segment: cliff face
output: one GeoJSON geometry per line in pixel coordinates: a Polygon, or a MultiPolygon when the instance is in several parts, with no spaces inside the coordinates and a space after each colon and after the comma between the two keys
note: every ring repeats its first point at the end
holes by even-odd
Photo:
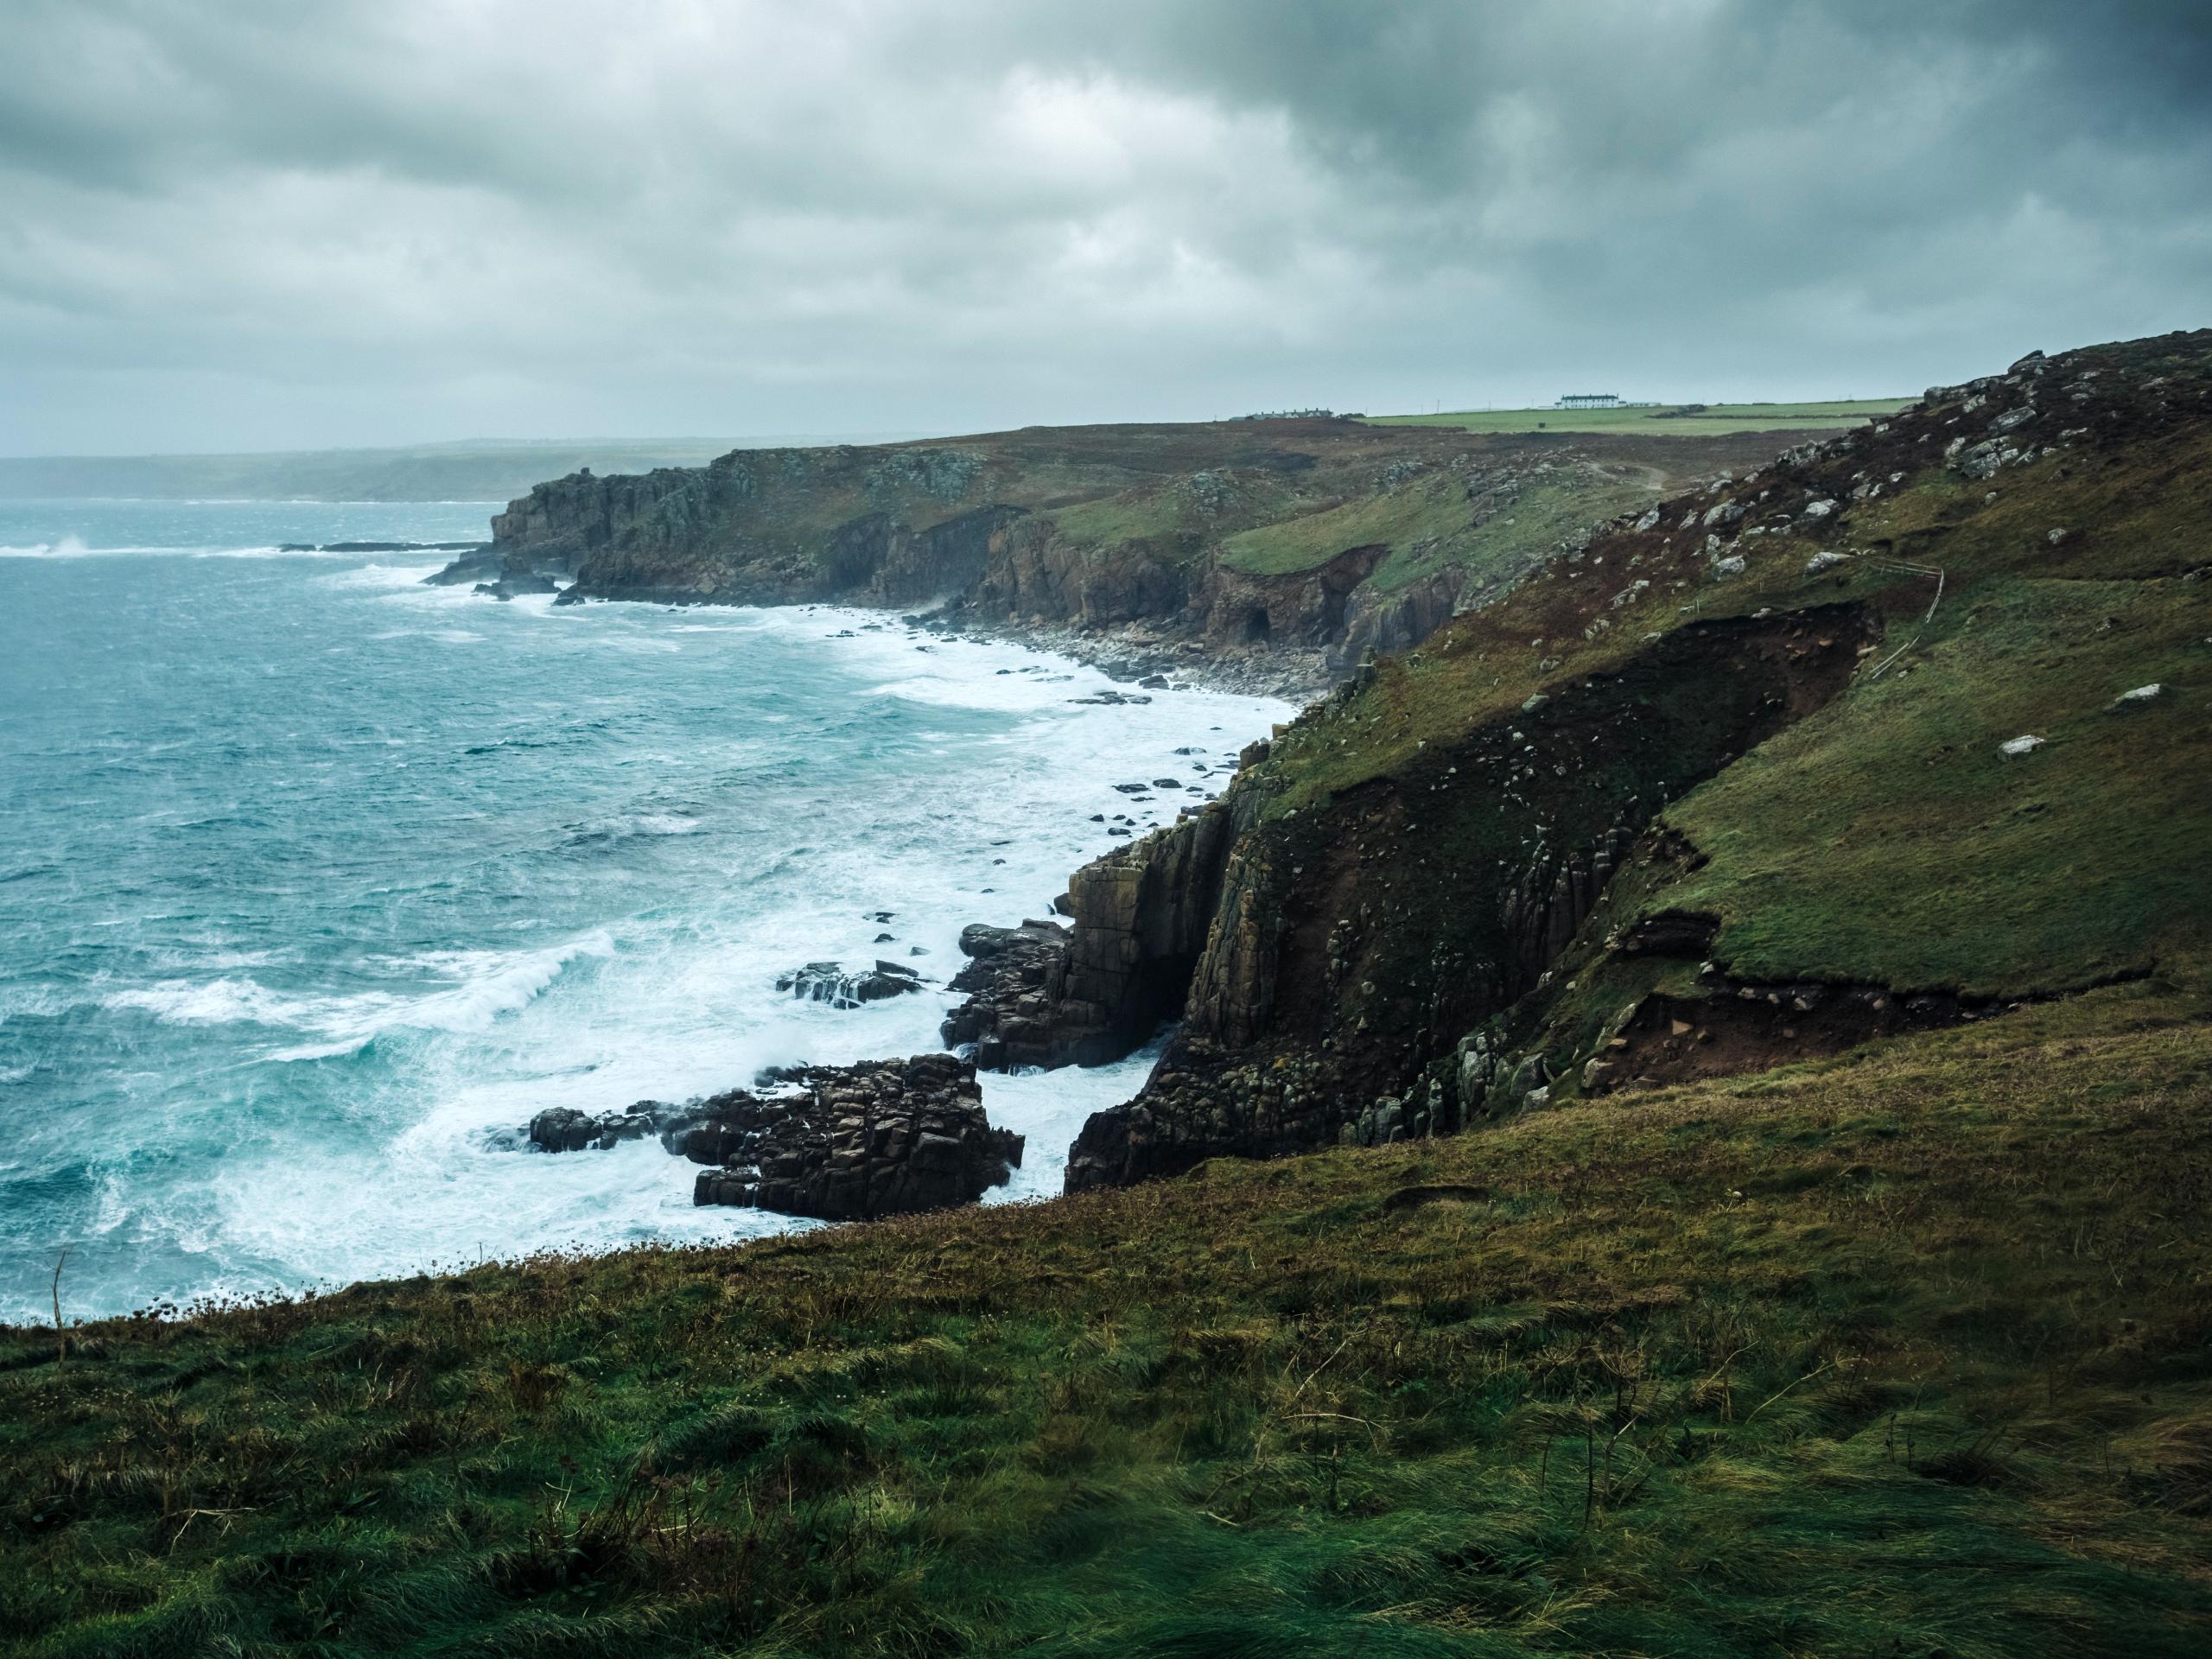
{"type": "MultiPolygon", "coordinates": [[[[1181,1027],[1138,1100],[1091,1121],[1070,1160],[1070,1188],[1170,1173],[1217,1153],[1263,1156],[1334,1143],[1379,1096],[1403,1095],[1466,1033],[1525,996],[1566,949],[1654,813],[1741,753],[1824,703],[1847,682],[1867,631],[1855,607],[1829,607],[1693,626],[1666,634],[1611,673],[1593,675],[1425,748],[1402,774],[1369,781],[1300,811],[1255,813],[1209,884],[1176,891],[1175,913],[1211,911],[1205,946],[1189,969],[1181,1027]]],[[[1419,1126],[1434,1133],[1459,1128],[1472,1103],[1440,1096],[1419,1126]]],[[[1358,721],[1357,694],[1306,715],[1324,731],[1358,721]]]]}
{"type": "Polygon", "coordinates": [[[2189,874],[2212,833],[2212,740],[2186,700],[2212,660],[2212,333],[2028,360],[1847,438],[1801,446],[1753,476],[1673,499],[1561,557],[1506,596],[1450,620],[1419,650],[1364,671],[1282,734],[1211,810],[1080,873],[1065,959],[1117,964],[1105,994],[1033,1005],[1036,1052],[1060,1052],[1063,1031],[1134,1038],[1094,1009],[1181,1000],[1181,1027],[1140,1096],[1088,1123],[1070,1159],[1070,1190],[1174,1173],[1201,1160],[1440,1134],[1529,1105],[1759,1067],[2139,973],[2203,973],[2212,956],[2212,893],[2189,874]]]}
{"type": "Polygon", "coordinates": [[[988,1069],[1108,1062],[1130,1052],[1183,1010],[1194,968],[1205,949],[1221,885],[1224,858],[1241,831],[1235,805],[1217,800],[1141,840],[1078,868],[1058,906],[1073,925],[1065,931],[1035,922],[1018,930],[970,929],[962,946],[976,961],[953,984],[971,997],[944,1026],[947,1043],[977,1045],[977,1063],[988,1069]]]}
{"type": "Polygon", "coordinates": [[[1332,420],[1288,420],[1173,427],[1040,429],[921,444],[734,452],[703,467],[607,478],[582,473],[538,486],[495,518],[490,554],[446,574],[450,581],[567,581],[563,603],[594,598],[736,603],[841,602],[910,607],[930,605],[987,624],[1138,631],[1220,656],[1284,664],[1287,683],[1317,683],[1343,673],[1367,651],[1401,648],[1424,638],[1469,595],[1497,591],[1586,537],[1599,520],[1654,499],[1670,478],[1767,453],[1769,441],[1503,437],[1332,420]]]}

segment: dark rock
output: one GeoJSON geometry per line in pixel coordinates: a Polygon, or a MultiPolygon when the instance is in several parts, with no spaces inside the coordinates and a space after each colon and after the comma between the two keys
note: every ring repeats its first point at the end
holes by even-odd
{"type": "Polygon", "coordinates": [[[528,1129],[529,1144],[545,1152],[562,1152],[591,1148],[606,1149],[622,1141],[639,1139],[656,1129],[661,1114],[667,1109],[658,1102],[640,1101],[620,1112],[595,1116],[571,1108],[551,1108],[534,1116],[528,1129]]]}
{"type": "Polygon", "coordinates": [[[523,594],[543,594],[559,593],[559,586],[551,576],[526,574],[503,575],[494,582],[477,583],[473,590],[476,594],[486,594],[505,601],[523,594]]]}
{"type": "Polygon", "coordinates": [[[845,1066],[804,1068],[789,1079],[797,1086],[788,1094],[764,1096],[737,1090],[706,1101],[665,1122],[661,1140],[671,1151],[707,1166],[695,1183],[696,1204],[749,1206],[829,1220],[855,1220],[950,1207],[975,1200],[991,1185],[1003,1184],[1023,1157],[1023,1138],[988,1124],[973,1065],[947,1054],[845,1066]]]}
{"type": "Polygon", "coordinates": [[[463,553],[439,571],[423,578],[423,585],[445,586],[474,585],[496,582],[504,572],[504,561],[499,550],[493,545],[486,544],[463,553]]]}
{"type": "Polygon", "coordinates": [[[923,982],[915,970],[902,964],[878,959],[871,970],[849,974],[837,962],[815,962],[778,977],[775,987],[799,999],[826,1002],[842,1010],[920,989],[923,982]]]}
{"type": "Polygon", "coordinates": [[[1181,1007],[1192,969],[1205,947],[1230,836],[1230,822],[1218,804],[1209,804],[1172,826],[1109,852],[1075,873],[1066,896],[1054,906],[1074,919],[1072,932],[1040,921],[1026,923],[1023,930],[969,930],[969,934],[1002,940],[1008,932],[1028,932],[1029,945],[1011,963],[988,969],[972,963],[951,984],[971,998],[943,1027],[947,1044],[976,1041],[982,1067],[1103,1064],[1128,1054],[1181,1007]]]}
{"type": "Polygon", "coordinates": [[[1016,929],[972,924],[961,933],[960,949],[970,960],[951,981],[950,988],[969,998],[942,1023],[941,1036],[949,1047],[974,1042],[977,1046],[976,1063],[985,1070],[998,1070],[1012,1064],[1029,1064],[1047,1037],[1050,1014],[1058,991],[1067,934],[1051,921],[1027,920],[1016,929]]]}

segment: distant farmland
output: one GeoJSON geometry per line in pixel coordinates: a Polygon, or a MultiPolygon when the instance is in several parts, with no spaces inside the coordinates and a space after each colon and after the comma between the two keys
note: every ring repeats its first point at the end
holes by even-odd
{"type": "Polygon", "coordinates": [[[1679,412],[1694,405],[1564,410],[1551,408],[1461,411],[1367,417],[1374,424],[1456,428],[1477,433],[1518,434],[1541,430],[1567,433],[1628,433],[1642,435],[1713,436],[1760,430],[1832,430],[1895,414],[1913,400],[1902,397],[1838,401],[1711,404],[1694,413],[1679,412]]]}

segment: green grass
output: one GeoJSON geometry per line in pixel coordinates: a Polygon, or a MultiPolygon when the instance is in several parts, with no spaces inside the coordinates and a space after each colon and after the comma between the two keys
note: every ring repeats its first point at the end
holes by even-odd
{"type": "Polygon", "coordinates": [[[1962,594],[1900,665],[1746,756],[1667,815],[1712,861],[1659,900],[1723,916],[1718,956],[1755,978],[1846,977],[1907,989],[1944,988],[2011,995],[2053,991],[2135,972],[2212,938],[2212,889],[2200,866],[2212,839],[2211,596],[2201,583],[1999,579],[1962,594]],[[2024,734],[2047,740],[2033,755],[2007,759],[1998,745],[2024,734]],[[2153,702],[2114,709],[2120,694],[2156,682],[2167,689],[2153,702]]]}
{"type": "Polygon", "coordinates": [[[1424,551],[1409,545],[1398,549],[1371,580],[1384,591],[1403,587],[1450,563],[1465,567],[1491,582],[1504,582],[1521,575],[1555,553],[1559,543],[1576,532],[1630,510],[1639,510],[1655,499],[1655,492],[1645,482],[1608,477],[1571,482],[1537,484],[1524,490],[1511,507],[1424,551]]]}
{"type": "Polygon", "coordinates": [[[1173,534],[1185,527],[1185,514],[1168,492],[1127,493],[1055,510],[1052,516],[1057,531],[1073,542],[1112,548],[1131,541],[1173,534]]]}
{"type": "Polygon", "coordinates": [[[1566,410],[1542,408],[1369,416],[1371,424],[1452,428],[1477,433],[1521,434],[1532,432],[1633,434],[1643,436],[1711,436],[1754,431],[1833,430],[1896,414],[1910,402],[1906,397],[1792,403],[1719,404],[1691,415],[1669,414],[1681,404],[1650,409],[1566,410]]]}
{"type": "Polygon", "coordinates": [[[1510,506],[1478,517],[1466,501],[1459,480],[1449,475],[1421,478],[1377,495],[1354,499],[1329,509],[1243,530],[1223,539],[1220,557],[1226,567],[1253,575],[1291,575],[1318,568],[1346,550],[1378,544],[1390,549],[1367,583],[1376,591],[1391,593],[1452,566],[1473,571],[1487,581],[1503,583],[1538,564],[1573,532],[1651,501],[1656,493],[1647,480],[1576,470],[1556,480],[1526,485],[1510,506]]]}
{"type": "Polygon", "coordinates": [[[1783,1072],[1535,1116],[1478,1136],[1268,1165],[1211,1164],[1187,1179],[1043,1206],[969,1211],[716,1249],[538,1261],[197,1318],[82,1328],[65,1363],[49,1332],[0,1335],[0,1630],[22,1655],[676,1654],[1948,1655],[2193,1655],[2212,1628],[2211,1241],[2196,1224],[2212,1185],[2212,1033],[2202,999],[2157,983],[2130,986],[1783,1072]]]}
{"type": "Polygon", "coordinates": [[[1405,548],[1419,539],[1449,537],[1465,527],[1471,516],[1455,479],[1427,477],[1382,493],[1354,499],[1332,508],[1240,531],[1224,539],[1220,555],[1222,563],[1248,574],[1266,575],[1292,574],[1316,568],[1349,549],[1373,545],[1405,548]]]}

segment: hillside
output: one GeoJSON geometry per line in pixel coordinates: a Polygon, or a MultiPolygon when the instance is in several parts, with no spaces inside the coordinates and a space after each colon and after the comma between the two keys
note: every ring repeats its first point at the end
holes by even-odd
{"type": "Polygon", "coordinates": [[[1908,399],[1889,398],[1782,403],[1725,404],[1580,409],[1547,407],[1365,416],[1372,424],[1440,427],[1478,433],[1549,433],[1642,434],[1663,432],[1682,436],[1714,436],[1745,432],[1794,432],[1801,436],[1819,435],[1888,417],[1907,406],[1908,399]]]}
{"type": "MultiPolygon", "coordinates": [[[[2030,359],[1610,520],[1345,683],[1249,754],[1224,798],[1071,874],[1064,938],[1040,927],[987,957],[965,1027],[1046,1062],[1126,1052],[1179,1020],[1142,1093],[1086,1125],[1056,1203],[956,1210],[722,1249],[536,1260],[263,1306],[0,1334],[0,1625],[30,1656],[324,1653],[1302,1655],[2196,1655],[2212,1634],[2212,330],[2030,359]]],[[[884,467],[952,516],[868,544],[1002,559],[1014,528],[1067,512],[1118,549],[1196,476],[1183,429],[1152,429],[1160,480],[1128,485],[1129,433],[1058,452],[1065,508],[998,499],[988,531],[944,531],[991,492],[934,445],[788,463],[822,517],[770,553],[729,554],[737,481],[564,480],[501,532],[513,549],[575,535],[579,572],[679,574],[683,597],[823,580],[812,554],[884,467]]],[[[1480,438],[1245,431],[1237,500],[1315,474],[1373,477],[1422,442],[1500,462],[1480,438]],[[1261,467],[1287,440],[1312,467],[1261,467]]],[[[1396,491],[1454,473],[1448,459],[1357,496],[1200,537],[1210,577],[1332,548],[1325,512],[1395,536],[1396,491]]],[[[925,568],[884,553],[853,565],[870,584],[925,568]]],[[[1007,450],[975,461],[1038,479],[1049,457],[1007,450]]]]}
{"type": "Polygon", "coordinates": [[[1619,513],[1635,512],[1688,481],[1766,460],[1787,435],[1700,437],[1663,430],[1631,437],[1487,436],[1307,417],[1193,425],[1039,429],[893,446],[734,452],[703,467],[625,476],[574,475],[539,485],[496,519],[490,554],[457,563],[447,579],[571,583],[563,597],[765,603],[830,601],[906,608],[938,606],[948,622],[1065,631],[1167,668],[1197,658],[1300,690],[1321,688],[1367,652],[1414,644],[1459,608],[1499,592],[1619,513]]]}
{"type": "Polygon", "coordinates": [[[972,1209],[718,1250],[632,1252],[362,1287],[313,1302],[77,1330],[63,1362],[51,1332],[0,1336],[0,1624],[22,1655],[692,1654],[1419,1655],[2194,1656],[2212,1628],[2212,1378],[2206,1373],[2212,1051],[2202,995],[2139,983],[1763,1075],[1528,1116],[1484,1134],[1270,1164],[1215,1162],[1187,1179],[1026,1208],[972,1209]]]}
{"type": "Polygon", "coordinates": [[[1076,875],[1065,906],[1076,923],[1043,1031],[1139,1033],[1149,1009],[1182,1015],[1178,1036],[1141,1096],[1086,1130],[1073,1177],[1095,1182],[1169,1172],[1217,1153],[1268,1154],[1477,1123],[1521,1105],[1779,1061],[2131,976],[2203,972],[2212,896],[2195,868],[2212,836],[2203,683],[2212,620],[2206,528],[2212,496],[2212,336],[2197,334],[2035,359],[1847,436],[1800,447],[1753,474],[1675,499],[1601,537],[1306,711],[1216,804],[1076,875]]]}

